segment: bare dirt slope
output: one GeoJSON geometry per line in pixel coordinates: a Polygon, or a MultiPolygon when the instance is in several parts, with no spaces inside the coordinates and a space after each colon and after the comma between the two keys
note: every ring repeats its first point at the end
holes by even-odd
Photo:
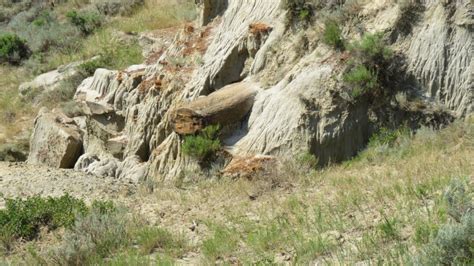
{"type": "Polygon", "coordinates": [[[36,195],[45,196],[60,196],[67,193],[75,197],[84,199],[87,202],[102,199],[112,199],[120,201],[127,196],[134,194],[136,190],[136,185],[128,181],[109,178],[103,178],[81,172],[77,172],[72,170],[59,169],[55,169],[39,166],[35,166],[22,163],[12,163],[0,162],[0,199],[0,207],[4,206],[4,198],[26,197],[36,195]]]}

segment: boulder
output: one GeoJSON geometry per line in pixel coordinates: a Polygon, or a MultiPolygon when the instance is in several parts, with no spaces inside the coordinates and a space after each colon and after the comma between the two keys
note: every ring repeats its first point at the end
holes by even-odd
{"type": "Polygon", "coordinates": [[[131,157],[127,157],[124,161],[119,164],[115,174],[115,177],[121,179],[127,179],[134,182],[143,181],[146,176],[148,164],[146,162],[142,162],[140,158],[137,156],[129,156],[131,157]]]}
{"type": "Polygon", "coordinates": [[[33,79],[32,81],[22,83],[19,87],[19,92],[21,96],[26,96],[32,94],[41,93],[49,91],[53,91],[57,89],[61,89],[62,84],[67,81],[73,80],[82,77],[80,73],[79,68],[83,63],[94,61],[100,58],[97,56],[85,61],[79,61],[64,65],[61,66],[56,69],[46,73],[41,74],[33,79]]]}
{"type": "Polygon", "coordinates": [[[238,122],[247,114],[252,107],[257,90],[257,85],[249,82],[242,82],[227,86],[205,97],[201,97],[184,105],[176,110],[173,121],[175,132],[179,134],[194,134],[206,126],[212,124],[226,125],[238,122]]]}
{"type": "Polygon", "coordinates": [[[73,168],[83,149],[81,132],[75,121],[69,118],[61,112],[54,110],[50,112],[43,108],[35,120],[34,128],[30,144],[30,153],[28,159],[28,163],[33,164],[39,164],[59,168],[73,168]]]}
{"type": "Polygon", "coordinates": [[[79,158],[74,168],[74,169],[78,171],[82,171],[87,173],[102,177],[115,177],[116,171],[118,166],[120,162],[116,159],[111,157],[101,157],[97,155],[89,153],[86,153],[79,158]]]}

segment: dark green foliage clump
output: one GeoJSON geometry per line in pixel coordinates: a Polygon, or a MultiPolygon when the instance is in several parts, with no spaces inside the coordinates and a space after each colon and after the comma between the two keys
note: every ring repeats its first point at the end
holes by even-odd
{"type": "Polygon", "coordinates": [[[383,94],[384,92],[380,90],[380,82],[383,76],[389,75],[391,73],[385,73],[393,58],[393,52],[386,44],[383,39],[383,35],[379,33],[373,34],[365,34],[362,39],[351,44],[350,49],[353,58],[348,71],[344,76],[344,81],[349,85],[352,90],[352,96],[356,98],[363,95],[369,94],[375,96],[383,94]]]}
{"type": "Polygon", "coordinates": [[[359,96],[364,94],[369,91],[374,90],[377,85],[377,77],[375,73],[363,65],[357,65],[347,73],[344,76],[344,81],[352,87],[352,96],[355,98],[359,96]]]}
{"type": "Polygon", "coordinates": [[[216,125],[212,125],[203,129],[198,135],[192,136],[186,136],[182,145],[183,152],[188,155],[201,160],[205,160],[213,155],[221,148],[221,144],[218,138],[220,126],[216,125]]]}
{"type": "Polygon", "coordinates": [[[30,51],[26,43],[27,42],[14,34],[8,33],[0,35],[0,63],[19,64],[22,60],[27,59],[30,55],[30,51]]]}
{"type": "Polygon", "coordinates": [[[7,199],[6,204],[6,208],[0,211],[0,234],[3,238],[32,240],[37,237],[41,228],[46,226],[49,230],[53,230],[59,227],[70,227],[74,224],[75,218],[77,214],[84,214],[87,210],[85,203],[81,200],[76,199],[68,195],[57,198],[42,198],[37,196],[29,198],[25,200],[21,199],[7,199]]]}
{"type": "Polygon", "coordinates": [[[70,22],[78,28],[84,35],[88,35],[92,33],[98,28],[102,25],[103,20],[101,16],[98,12],[90,11],[81,11],[79,12],[74,10],[67,13],[66,15],[70,22]]]}
{"type": "Polygon", "coordinates": [[[325,23],[325,29],[323,35],[323,41],[328,45],[338,50],[343,50],[344,48],[344,41],[342,37],[342,32],[337,22],[333,20],[327,20],[325,23]]]}
{"type": "Polygon", "coordinates": [[[15,162],[19,162],[26,161],[27,157],[27,152],[29,148],[29,143],[27,142],[22,142],[18,143],[12,143],[0,145],[0,161],[15,162]]]}
{"type": "Polygon", "coordinates": [[[392,58],[393,54],[392,50],[388,48],[385,42],[381,33],[376,33],[374,34],[365,34],[360,42],[354,42],[351,47],[351,51],[355,56],[359,62],[364,64],[371,68],[379,69],[382,66],[389,60],[392,58]]]}

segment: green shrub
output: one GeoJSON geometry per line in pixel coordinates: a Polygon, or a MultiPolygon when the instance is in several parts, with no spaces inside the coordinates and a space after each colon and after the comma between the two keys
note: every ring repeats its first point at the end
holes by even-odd
{"type": "Polygon", "coordinates": [[[55,22],[55,18],[51,15],[51,13],[47,11],[42,11],[44,12],[40,12],[40,13],[32,22],[33,25],[39,27],[41,27],[51,23],[55,22]]]}
{"type": "Polygon", "coordinates": [[[441,226],[436,235],[423,249],[420,254],[416,259],[418,264],[423,265],[472,265],[474,262],[474,226],[473,191],[467,180],[454,180],[450,185],[444,196],[447,203],[450,215],[455,214],[453,217],[455,221],[451,223],[447,223],[441,226]]]}
{"type": "Polygon", "coordinates": [[[212,125],[203,129],[198,135],[192,136],[186,136],[182,145],[182,147],[184,154],[194,157],[200,160],[204,160],[210,157],[221,148],[221,143],[218,137],[220,126],[216,125],[212,125]]]}
{"type": "Polygon", "coordinates": [[[82,11],[78,12],[74,10],[67,13],[66,15],[70,22],[78,28],[84,35],[88,35],[92,33],[98,28],[102,25],[103,19],[99,13],[94,11],[82,11]]]}
{"type": "Polygon", "coordinates": [[[352,97],[356,98],[362,95],[375,89],[378,85],[377,80],[377,76],[375,72],[370,70],[363,65],[359,65],[354,68],[344,75],[344,81],[352,87],[352,97]]]}
{"type": "Polygon", "coordinates": [[[469,190],[469,186],[465,180],[455,179],[450,184],[448,188],[444,194],[444,197],[448,207],[448,214],[454,219],[459,222],[464,214],[470,210],[474,210],[474,194],[472,188],[469,190]]]}
{"type": "Polygon", "coordinates": [[[93,0],[92,2],[101,14],[108,16],[123,15],[129,15],[140,6],[144,4],[145,0],[93,0]]]}
{"type": "Polygon", "coordinates": [[[355,56],[357,60],[365,65],[370,68],[377,68],[379,67],[392,58],[393,54],[392,50],[387,47],[383,39],[383,33],[376,33],[374,34],[365,34],[361,40],[356,42],[352,43],[351,47],[351,51],[355,56]]]}
{"type": "Polygon", "coordinates": [[[365,34],[360,41],[353,42],[350,46],[351,53],[353,57],[353,67],[344,76],[344,81],[351,86],[353,98],[356,98],[364,94],[369,93],[375,94],[377,92],[382,92],[376,88],[380,88],[379,83],[384,78],[380,78],[391,74],[386,72],[387,66],[391,63],[390,61],[393,57],[393,53],[391,49],[386,46],[381,33],[376,33],[374,34],[365,34]]]}
{"type": "Polygon", "coordinates": [[[327,20],[325,23],[325,28],[323,36],[323,40],[327,45],[331,46],[336,49],[341,50],[345,49],[344,48],[344,41],[342,37],[342,32],[338,25],[335,21],[331,20],[327,20]]]}
{"type": "Polygon", "coordinates": [[[27,42],[14,34],[8,33],[0,35],[0,63],[19,64],[22,60],[27,59],[30,55],[30,51],[26,43],[27,42]]]}
{"type": "Polygon", "coordinates": [[[47,261],[53,261],[49,264],[62,265],[91,265],[96,264],[106,257],[109,257],[116,251],[131,244],[130,230],[131,222],[127,217],[125,213],[115,208],[112,203],[96,202],[91,208],[89,212],[82,216],[78,216],[73,227],[66,232],[60,244],[50,250],[45,259],[47,261]]]}
{"type": "Polygon", "coordinates": [[[70,227],[74,224],[76,214],[86,213],[87,209],[83,201],[74,198],[66,194],[59,198],[54,198],[50,197],[45,199],[37,196],[29,198],[25,200],[19,199],[7,199],[6,204],[6,208],[0,211],[0,234],[3,238],[32,240],[38,236],[41,227],[47,227],[49,231],[61,227],[70,227]]]}
{"type": "Polygon", "coordinates": [[[29,47],[35,57],[32,59],[45,60],[46,55],[43,57],[41,53],[47,52],[54,49],[54,52],[61,52],[69,54],[72,51],[79,46],[78,38],[80,37],[80,33],[78,29],[69,23],[62,23],[53,12],[39,8],[31,8],[30,10],[23,12],[17,16],[10,22],[8,26],[12,32],[15,32],[21,38],[27,41],[29,47]]]}

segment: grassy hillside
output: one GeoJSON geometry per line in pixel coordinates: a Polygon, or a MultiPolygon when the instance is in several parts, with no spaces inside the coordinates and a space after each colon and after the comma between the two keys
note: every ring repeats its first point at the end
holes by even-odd
{"type": "MultiPolygon", "coordinates": [[[[103,14],[95,8],[94,3],[106,3],[112,1],[61,1],[52,9],[48,5],[39,7],[23,4],[9,4],[10,1],[0,2],[3,9],[11,16],[9,23],[0,24],[0,35],[7,33],[12,33],[17,35],[26,42],[30,50],[30,56],[19,64],[0,63],[0,158],[3,150],[12,148],[22,150],[27,150],[29,131],[32,127],[32,121],[37,112],[43,105],[51,108],[61,106],[65,102],[70,101],[74,92],[74,88],[80,80],[63,90],[43,99],[21,98],[18,94],[18,86],[22,83],[31,80],[37,75],[54,69],[61,65],[67,64],[75,61],[84,60],[100,55],[102,59],[95,67],[103,67],[111,69],[118,69],[143,62],[142,52],[136,40],[136,36],[141,32],[176,26],[194,18],[195,12],[193,1],[187,0],[146,0],[142,4],[132,6],[117,14],[103,14]],[[71,12],[76,12],[87,19],[85,25],[71,21],[71,12]],[[129,33],[132,37],[130,41],[121,40],[119,32],[129,33]],[[85,27],[89,31],[85,33],[80,31],[85,27]]],[[[135,1],[120,1],[124,3],[132,3],[135,1]]]]}
{"type": "Polygon", "coordinates": [[[450,263],[461,264],[473,264],[473,251],[474,163],[474,124],[472,119],[464,122],[458,122],[438,132],[423,128],[415,135],[403,130],[373,138],[369,147],[361,155],[346,163],[319,170],[313,170],[303,161],[287,161],[282,168],[251,180],[208,179],[192,183],[177,183],[173,186],[152,189],[152,183],[145,187],[142,193],[133,197],[125,205],[130,216],[117,212],[112,215],[79,217],[75,225],[65,231],[38,236],[27,249],[22,243],[6,252],[12,261],[27,259],[30,263],[75,262],[110,265],[143,265],[159,263],[185,262],[199,264],[212,264],[219,262],[234,264],[258,264],[279,263],[306,264],[315,262],[351,264],[356,262],[402,264],[420,263],[427,265],[450,263]],[[109,238],[114,234],[114,242],[109,238]]]}

